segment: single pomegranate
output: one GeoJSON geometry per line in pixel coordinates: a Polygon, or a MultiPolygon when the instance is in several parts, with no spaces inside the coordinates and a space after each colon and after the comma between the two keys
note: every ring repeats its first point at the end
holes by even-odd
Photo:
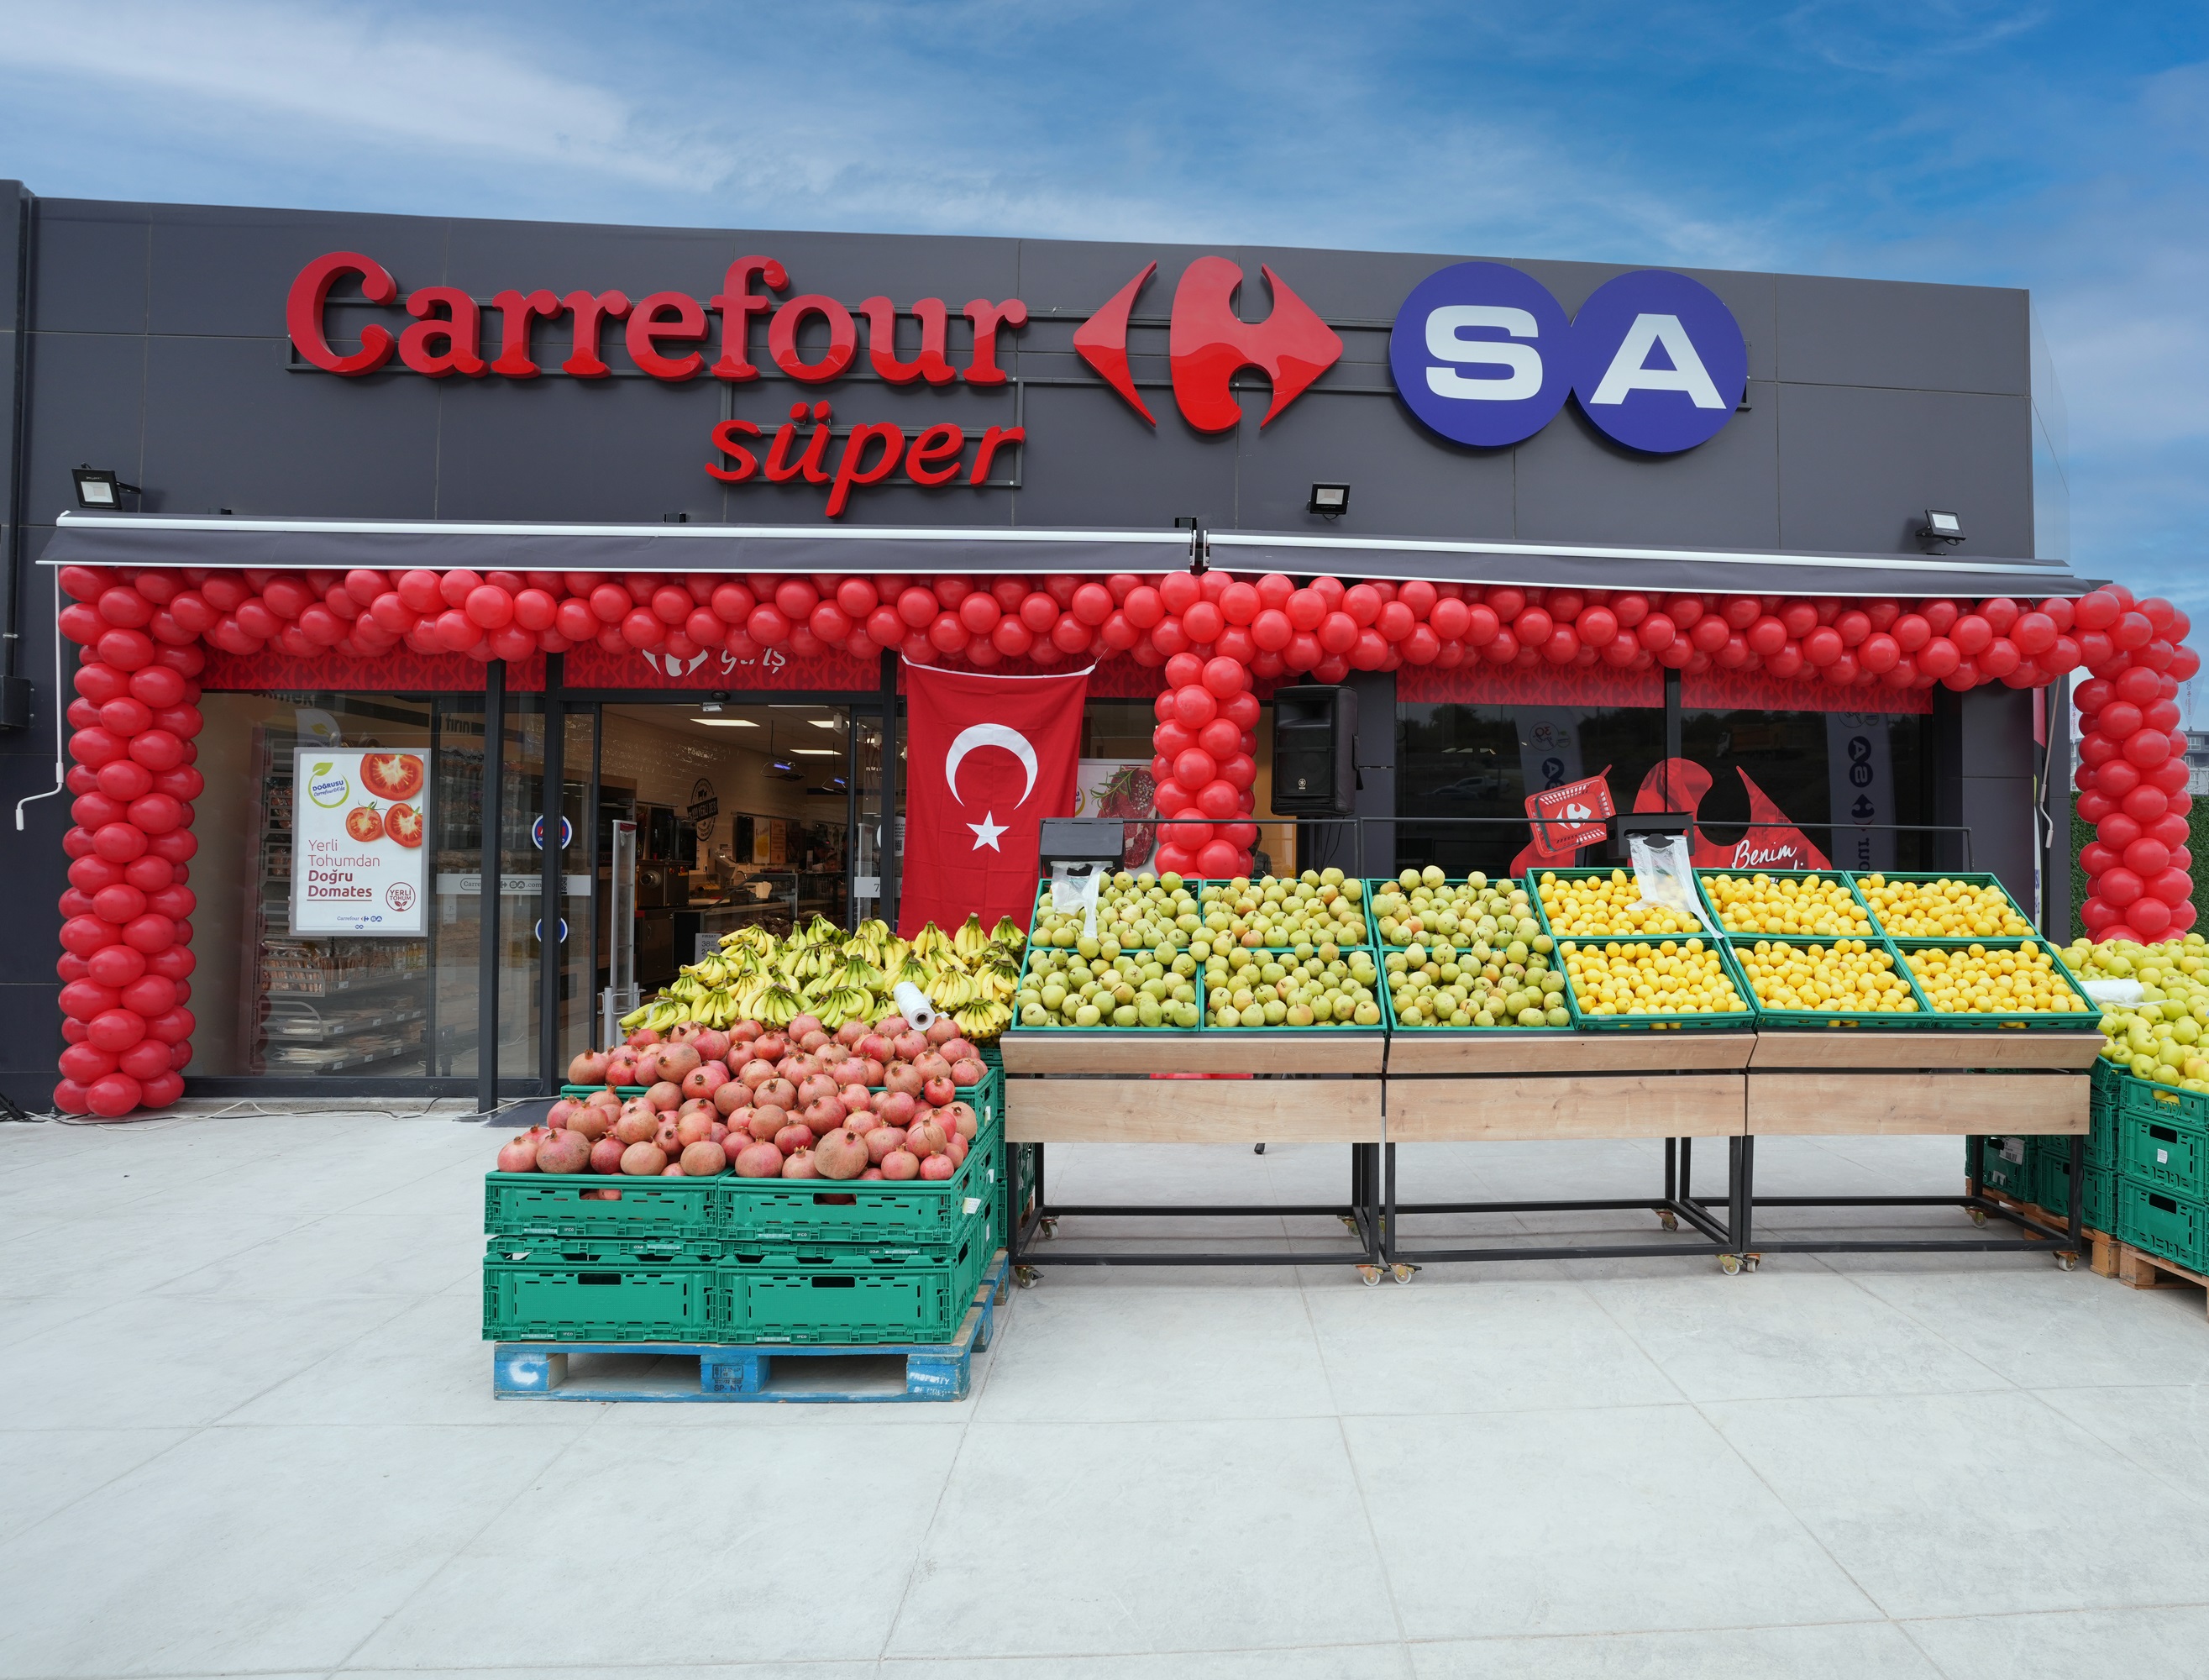
{"type": "Polygon", "coordinates": [[[979,1084],[986,1073],[985,1066],[979,1059],[972,1057],[962,1057],[951,1062],[951,1077],[955,1085],[964,1087],[972,1087],[979,1084]]]}
{"type": "Polygon", "coordinates": [[[818,1178],[820,1175],[810,1148],[801,1148],[790,1155],[783,1164],[781,1177],[787,1178],[818,1178]]]}
{"type": "Polygon", "coordinates": [[[954,1133],[948,1139],[945,1153],[955,1167],[963,1166],[969,1150],[967,1140],[954,1133]]]}
{"type": "Polygon", "coordinates": [[[772,1063],[781,1059],[790,1051],[790,1040],[779,1033],[769,1032],[761,1034],[754,1042],[754,1052],[755,1056],[772,1063]]]}
{"type": "Polygon", "coordinates": [[[928,1181],[942,1181],[951,1179],[957,1169],[956,1164],[948,1154],[938,1153],[922,1159],[919,1165],[919,1177],[928,1181]]]}
{"type": "Polygon", "coordinates": [[[731,1042],[730,1033],[719,1029],[702,1027],[693,1041],[694,1047],[707,1063],[719,1062],[726,1056],[731,1042]]]}
{"type": "Polygon", "coordinates": [[[786,1111],[768,1104],[753,1109],[747,1128],[756,1140],[771,1141],[785,1127],[792,1123],[786,1111]]]}
{"type": "Polygon", "coordinates": [[[902,1129],[888,1126],[881,1126],[863,1135],[871,1161],[877,1166],[893,1152],[902,1148],[905,1135],[902,1129]]]}
{"type": "Polygon", "coordinates": [[[800,1105],[795,1084],[787,1079],[777,1077],[769,1080],[755,1088],[754,1099],[755,1103],[778,1106],[795,1111],[800,1105]]]}
{"type": "Polygon", "coordinates": [[[858,1177],[872,1162],[867,1145],[858,1135],[840,1127],[822,1135],[813,1148],[813,1158],[822,1177],[841,1181],[858,1177]]]}
{"type": "Polygon", "coordinates": [[[619,1171],[627,1146],[616,1136],[603,1136],[592,1145],[589,1158],[590,1170],[595,1173],[610,1175],[619,1171]]]}
{"type": "Polygon", "coordinates": [[[579,1101],[563,1098],[555,1101],[551,1106],[546,1115],[545,1124],[551,1129],[563,1129],[566,1128],[573,1114],[581,1105],[579,1101]]]}
{"type": "Polygon", "coordinates": [[[628,1146],[620,1158],[620,1167],[623,1173],[631,1176],[662,1176],[669,1163],[666,1155],[654,1142],[641,1141],[628,1146]]]}
{"type": "Polygon", "coordinates": [[[740,1150],[735,1158],[734,1165],[737,1176],[753,1178],[781,1177],[784,1158],[782,1152],[772,1142],[754,1141],[740,1150]]]}
{"type": "Polygon", "coordinates": [[[691,1071],[701,1065],[702,1059],[694,1044],[680,1043],[664,1047],[659,1053],[660,1078],[672,1081],[679,1081],[691,1071]]]}
{"type": "Polygon", "coordinates": [[[910,1123],[918,1110],[918,1105],[915,1093],[892,1089],[876,1093],[871,1105],[875,1112],[888,1125],[900,1127],[910,1123]]]}
{"type": "Polygon", "coordinates": [[[569,1117],[567,1129],[583,1137],[588,1142],[594,1143],[607,1135],[617,1116],[617,1111],[592,1103],[577,1105],[569,1117]]]}
{"type": "Polygon", "coordinates": [[[745,1020],[737,1023],[730,1029],[729,1035],[731,1045],[748,1045],[761,1036],[765,1029],[757,1021],[745,1020]]]}
{"type": "Polygon", "coordinates": [[[679,1164],[686,1177],[707,1177],[716,1176],[727,1170],[728,1161],[722,1145],[708,1139],[690,1142],[682,1152],[679,1164]]]}
{"type": "Polygon", "coordinates": [[[725,1115],[732,1116],[749,1105],[753,1095],[751,1087],[731,1077],[713,1092],[713,1101],[717,1110],[725,1115]]]}
{"type": "Polygon", "coordinates": [[[894,1054],[890,1039],[880,1032],[870,1032],[856,1041],[856,1047],[861,1057],[887,1063],[894,1054]]]}
{"type": "Polygon", "coordinates": [[[702,1024],[693,1020],[688,1020],[677,1023],[667,1034],[668,1041],[672,1044],[690,1045],[699,1033],[704,1030],[702,1024]]]}
{"type": "Polygon", "coordinates": [[[913,1064],[924,1081],[950,1078],[951,1063],[939,1052],[930,1048],[912,1059],[913,1064]]]}
{"type": "MultiPolygon", "coordinates": [[[[957,1135],[971,1141],[978,1135],[978,1117],[972,1106],[963,1101],[955,1101],[949,1105],[948,1117],[957,1135]]],[[[939,1119],[946,1117],[940,1113],[939,1119]]]]}
{"type": "Polygon", "coordinates": [[[882,1129],[882,1123],[870,1109],[849,1116],[846,1123],[847,1129],[863,1136],[882,1129]]]}
{"type": "Polygon", "coordinates": [[[854,1021],[845,1023],[835,1033],[836,1040],[847,1046],[855,1046],[868,1033],[869,1029],[864,1022],[854,1021]]]}
{"type": "Polygon", "coordinates": [[[919,1122],[907,1130],[906,1147],[908,1152],[924,1159],[942,1152],[946,1142],[945,1130],[933,1120],[919,1122]]]}
{"type": "Polygon", "coordinates": [[[924,1092],[925,1080],[916,1066],[910,1062],[899,1061],[891,1063],[885,1071],[883,1084],[889,1092],[907,1093],[917,1098],[924,1092]]]}
{"type": "Polygon", "coordinates": [[[663,1171],[661,1176],[670,1177],[677,1177],[684,1176],[680,1163],[670,1163],[663,1171]]]}
{"type": "Polygon", "coordinates": [[[960,1036],[960,1030],[954,1020],[948,1014],[939,1015],[926,1030],[925,1036],[929,1043],[935,1045],[942,1045],[960,1036]]]}
{"type": "Polygon", "coordinates": [[[630,1033],[626,1041],[628,1047],[634,1051],[641,1051],[661,1042],[660,1035],[656,1030],[647,1027],[641,1027],[630,1033]]]}
{"type": "Polygon", "coordinates": [[[580,1053],[571,1059],[569,1068],[569,1083],[579,1085],[599,1085],[605,1082],[607,1070],[612,1058],[607,1053],[587,1051],[580,1053]]]}
{"type": "Polygon", "coordinates": [[[711,1117],[713,1111],[709,1109],[704,1113],[687,1111],[678,1117],[676,1127],[677,1138],[685,1149],[702,1141],[709,1141],[717,1122],[711,1117]]]}
{"type": "Polygon", "coordinates": [[[640,1083],[634,1058],[625,1053],[619,1053],[610,1060],[605,1080],[609,1087],[634,1087],[640,1083]]]}
{"type": "Polygon", "coordinates": [[[938,1047],[947,1058],[955,1062],[960,1059],[979,1059],[979,1052],[974,1045],[963,1036],[955,1036],[938,1047]]]}
{"type": "Polygon", "coordinates": [[[885,1177],[879,1166],[870,1166],[861,1174],[861,1181],[880,1181],[885,1177]]]}
{"type": "Polygon", "coordinates": [[[810,1150],[814,1140],[814,1135],[809,1127],[798,1123],[792,1123],[785,1126],[775,1134],[773,1141],[779,1150],[786,1156],[810,1150]]]}
{"type": "Polygon", "coordinates": [[[592,1142],[575,1131],[563,1129],[554,1133],[537,1145],[536,1166],[539,1171],[554,1174],[573,1174],[583,1171],[590,1163],[592,1142]]]}
{"type": "Polygon", "coordinates": [[[744,1063],[738,1071],[737,1077],[742,1083],[755,1091],[759,1087],[777,1077],[773,1064],[767,1061],[755,1057],[744,1063]]]}
{"type": "Polygon", "coordinates": [[[662,1076],[659,1046],[655,1046],[641,1051],[635,1059],[635,1082],[648,1086],[657,1083],[662,1076]]]}
{"type": "Polygon", "coordinates": [[[679,1085],[684,1097],[709,1099],[729,1078],[726,1069],[719,1063],[705,1063],[684,1075],[679,1085]]]}
{"type": "Polygon", "coordinates": [[[924,1034],[907,1027],[895,1034],[892,1041],[894,1054],[897,1059],[910,1062],[926,1051],[930,1044],[924,1034]]]}
{"type": "Polygon", "coordinates": [[[872,1093],[864,1083],[852,1083],[842,1087],[838,1093],[838,1099],[848,1116],[856,1116],[864,1113],[871,1113],[872,1093]]]}
{"type": "Polygon", "coordinates": [[[671,1159],[678,1155],[683,1146],[678,1135],[677,1122],[671,1115],[663,1115],[652,1141],[671,1159]]]}
{"type": "Polygon", "coordinates": [[[809,1075],[798,1085],[798,1099],[801,1107],[809,1106],[825,1098],[834,1099],[838,1093],[838,1082],[831,1076],[824,1073],[809,1075]]]}
{"type": "Polygon", "coordinates": [[[909,1181],[919,1177],[922,1164],[919,1159],[904,1149],[889,1151],[880,1161],[879,1167],[884,1179],[894,1181],[909,1181]]]}
{"type": "Polygon", "coordinates": [[[518,1135],[499,1149],[496,1171],[503,1173],[529,1172],[538,1170],[538,1144],[526,1135],[518,1135]]]}
{"type": "Polygon", "coordinates": [[[626,1106],[613,1129],[613,1135],[626,1146],[651,1141],[659,1129],[659,1114],[640,1099],[634,1099],[626,1106]]]}
{"type": "Polygon", "coordinates": [[[871,1087],[880,1087],[883,1083],[886,1062],[871,1057],[859,1058],[857,1066],[858,1070],[850,1075],[853,1081],[871,1087]]]}
{"type": "Polygon", "coordinates": [[[678,1086],[671,1081],[663,1080],[649,1083],[644,1099],[656,1110],[671,1113],[679,1107],[683,1099],[683,1094],[678,1086]]]}
{"type": "Polygon", "coordinates": [[[840,1102],[831,1095],[807,1105],[801,1111],[798,1117],[819,1136],[843,1126],[847,1117],[840,1102]]]}
{"type": "Polygon", "coordinates": [[[948,1074],[942,1076],[930,1077],[924,1081],[922,1093],[924,1099],[932,1106],[940,1107],[947,1105],[955,1099],[956,1089],[952,1079],[948,1074]]]}

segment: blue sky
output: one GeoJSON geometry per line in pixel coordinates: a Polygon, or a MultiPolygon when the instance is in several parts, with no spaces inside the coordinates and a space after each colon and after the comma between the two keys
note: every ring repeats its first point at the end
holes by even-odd
{"type": "Polygon", "coordinates": [[[1853,4],[1617,4],[1575,0],[1475,5],[843,4],[410,5],[0,3],[0,170],[44,194],[678,224],[1267,242],[1744,268],[2030,286],[2068,402],[2073,556],[2081,565],[2177,598],[2209,623],[2209,578],[2194,557],[2209,513],[2209,7],[1884,0],[1853,4]]]}

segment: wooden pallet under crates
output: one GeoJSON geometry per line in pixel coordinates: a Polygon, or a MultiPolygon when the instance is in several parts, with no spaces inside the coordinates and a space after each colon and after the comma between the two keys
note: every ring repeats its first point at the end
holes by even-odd
{"type": "MultiPolygon", "coordinates": [[[[2209,1290],[2209,1277],[2157,1255],[2127,1243],[2120,1244],[2116,1274],[2119,1281],[2136,1289],[2164,1289],[2188,1286],[2209,1290]]],[[[2209,1294],[2205,1294],[2205,1310],[2209,1310],[2209,1294]]]]}

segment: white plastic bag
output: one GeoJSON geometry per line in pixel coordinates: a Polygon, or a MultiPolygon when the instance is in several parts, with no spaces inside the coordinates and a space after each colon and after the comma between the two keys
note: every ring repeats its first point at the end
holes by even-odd
{"type": "Polygon", "coordinates": [[[1641,906],[1661,906],[1696,920],[1714,939],[1720,936],[1703,907],[1696,888],[1685,835],[1673,834],[1652,838],[1636,835],[1629,838],[1629,852],[1641,906]]]}
{"type": "Polygon", "coordinates": [[[1100,867],[1089,867],[1086,875],[1070,875],[1068,870],[1084,866],[1056,864],[1051,885],[1053,910],[1062,914],[1084,913],[1084,937],[1095,937],[1098,897],[1105,871],[1100,867]]]}
{"type": "Polygon", "coordinates": [[[2083,988],[2089,998],[2104,1006],[2133,1007],[2143,1002],[2142,984],[2136,979],[2120,978],[2082,981],[2083,988]]]}

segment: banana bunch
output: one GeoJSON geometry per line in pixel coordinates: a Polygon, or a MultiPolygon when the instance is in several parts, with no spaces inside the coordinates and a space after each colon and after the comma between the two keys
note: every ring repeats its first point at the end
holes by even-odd
{"type": "Polygon", "coordinates": [[[935,922],[931,920],[923,924],[911,942],[914,954],[924,958],[952,949],[952,940],[935,922]]]}
{"type": "Polygon", "coordinates": [[[997,1039],[1012,1020],[1012,1011],[1008,1003],[993,999],[971,1003],[951,1012],[954,1020],[966,1037],[978,1045],[997,1039]]]}
{"type": "Polygon", "coordinates": [[[1002,917],[990,933],[990,942],[1008,950],[1015,960],[1024,954],[1027,937],[1026,930],[1008,917],[1002,917]]]}
{"type": "Polygon", "coordinates": [[[978,914],[971,914],[952,936],[951,943],[954,953],[963,960],[970,962],[982,954],[990,942],[990,936],[984,929],[978,914]]]}

